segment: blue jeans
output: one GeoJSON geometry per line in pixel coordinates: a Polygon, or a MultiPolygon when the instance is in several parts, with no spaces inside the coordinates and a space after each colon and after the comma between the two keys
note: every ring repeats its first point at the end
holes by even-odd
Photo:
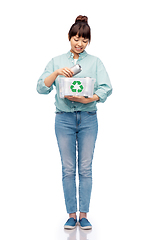
{"type": "Polygon", "coordinates": [[[96,111],[92,112],[76,112],[70,113],[64,112],[56,113],[55,124],[55,131],[61,157],[62,167],[62,176],[63,188],[67,213],[73,213],[77,212],[76,181],[76,148],[78,155],[78,163],[79,185],[79,212],[89,212],[89,207],[91,194],[92,184],[92,162],[95,145],[98,129],[97,115],[96,111]]]}

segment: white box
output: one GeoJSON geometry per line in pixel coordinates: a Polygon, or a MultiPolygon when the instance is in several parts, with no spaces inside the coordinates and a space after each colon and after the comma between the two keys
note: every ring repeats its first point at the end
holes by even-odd
{"type": "Polygon", "coordinates": [[[78,96],[93,97],[94,87],[95,79],[93,78],[88,77],[84,78],[69,78],[61,77],[58,79],[59,83],[59,90],[60,98],[64,98],[64,96],[78,96]]]}

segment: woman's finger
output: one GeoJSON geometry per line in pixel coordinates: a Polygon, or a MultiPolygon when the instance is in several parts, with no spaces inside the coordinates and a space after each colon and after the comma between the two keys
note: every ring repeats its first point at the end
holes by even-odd
{"type": "Polygon", "coordinates": [[[70,77],[72,77],[73,74],[72,73],[70,70],[65,68],[64,70],[63,68],[63,74],[64,72],[65,76],[70,77]]]}

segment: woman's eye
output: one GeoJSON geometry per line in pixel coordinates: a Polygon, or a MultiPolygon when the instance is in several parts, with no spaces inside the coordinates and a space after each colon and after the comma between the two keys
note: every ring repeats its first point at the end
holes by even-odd
{"type": "Polygon", "coordinates": [[[79,40],[75,39],[73,39],[77,42],[79,40]]]}

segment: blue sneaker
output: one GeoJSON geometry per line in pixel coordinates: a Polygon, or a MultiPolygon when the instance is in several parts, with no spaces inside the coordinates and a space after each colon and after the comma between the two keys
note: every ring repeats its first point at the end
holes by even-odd
{"type": "Polygon", "coordinates": [[[86,218],[81,218],[83,219],[79,220],[80,228],[85,230],[89,230],[92,229],[92,225],[90,223],[86,218]]]}
{"type": "Polygon", "coordinates": [[[72,229],[76,228],[77,224],[77,218],[76,220],[73,218],[69,218],[65,224],[64,227],[64,229],[68,229],[72,230],[72,229]]]}

